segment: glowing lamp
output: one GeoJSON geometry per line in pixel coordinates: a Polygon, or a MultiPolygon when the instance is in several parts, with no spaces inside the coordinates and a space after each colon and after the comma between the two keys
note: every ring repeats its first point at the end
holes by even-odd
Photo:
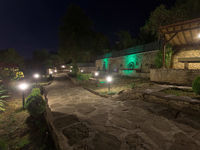
{"type": "Polygon", "coordinates": [[[25,107],[24,108],[25,103],[25,90],[28,89],[29,85],[26,83],[21,83],[20,85],[19,83],[19,88],[22,92],[22,102],[23,110],[25,107]]]}
{"type": "Polygon", "coordinates": [[[36,79],[37,79],[41,76],[37,73],[36,73],[32,76],[36,79]]]}
{"type": "Polygon", "coordinates": [[[54,70],[55,73],[57,73],[57,70],[54,70]]]}
{"type": "Polygon", "coordinates": [[[65,65],[62,65],[61,68],[65,68],[65,65]]]}
{"type": "Polygon", "coordinates": [[[99,72],[95,72],[94,76],[95,74],[95,76],[99,76],[99,72]]]}
{"type": "Polygon", "coordinates": [[[72,70],[69,71],[72,72],[72,70]]]}
{"type": "Polygon", "coordinates": [[[26,83],[23,83],[19,84],[19,89],[23,91],[24,91],[28,88],[28,84],[26,83]]]}
{"type": "Polygon", "coordinates": [[[199,38],[200,38],[200,33],[196,36],[199,38]]]}
{"type": "Polygon", "coordinates": [[[112,77],[111,76],[107,76],[106,79],[108,83],[112,82],[112,77]]]}
{"type": "Polygon", "coordinates": [[[81,73],[85,72],[83,71],[85,70],[80,70],[81,73]]]}

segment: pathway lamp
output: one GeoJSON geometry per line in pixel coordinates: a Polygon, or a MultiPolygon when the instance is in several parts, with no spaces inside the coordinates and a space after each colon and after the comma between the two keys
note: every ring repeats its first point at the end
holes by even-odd
{"type": "Polygon", "coordinates": [[[83,73],[84,71],[85,70],[81,69],[80,72],[83,73]]]}
{"type": "Polygon", "coordinates": [[[19,88],[22,92],[22,104],[24,110],[25,106],[24,108],[25,102],[25,91],[28,89],[29,85],[28,84],[24,82],[24,83],[19,84],[18,88],[19,86],[19,88]]]}
{"type": "Polygon", "coordinates": [[[200,32],[197,36],[200,40],[200,32]]]}
{"type": "Polygon", "coordinates": [[[67,66],[63,65],[60,67],[64,69],[64,68],[67,66]]]}
{"type": "Polygon", "coordinates": [[[35,80],[37,86],[37,82],[40,77],[41,76],[37,73],[36,72],[33,76],[33,77],[35,80]]]}
{"type": "Polygon", "coordinates": [[[110,85],[113,79],[112,76],[107,76],[106,79],[108,86],[108,92],[110,92],[110,85]]]}
{"type": "Polygon", "coordinates": [[[57,70],[55,68],[54,72],[57,73],[57,70]]]}
{"type": "Polygon", "coordinates": [[[99,76],[99,72],[96,72],[94,73],[95,77],[99,76]]]}

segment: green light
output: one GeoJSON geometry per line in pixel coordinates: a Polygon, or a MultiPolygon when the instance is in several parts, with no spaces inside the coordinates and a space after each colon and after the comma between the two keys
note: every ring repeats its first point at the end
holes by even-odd
{"type": "Polygon", "coordinates": [[[103,68],[102,69],[106,71],[107,69],[108,71],[109,61],[110,58],[105,58],[103,59],[102,60],[102,64],[103,68]]]}
{"type": "MultiPolygon", "coordinates": [[[[141,66],[142,56],[139,54],[130,54],[132,55],[127,55],[123,57],[124,63],[124,68],[127,69],[139,69],[141,66]]],[[[122,74],[126,75],[130,75],[136,72],[133,70],[124,70],[123,69],[122,74]]]]}

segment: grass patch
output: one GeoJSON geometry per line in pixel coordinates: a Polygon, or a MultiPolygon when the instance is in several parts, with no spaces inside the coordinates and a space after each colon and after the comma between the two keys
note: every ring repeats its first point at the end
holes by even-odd
{"type": "Polygon", "coordinates": [[[5,112],[1,113],[0,116],[0,150],[9,150],[7,149],[14,150],[21,150],[19,149],[28,150],[36,149],[41,150],[55,150],[55,148],[46,124],[44,117],[40,118],[39,121],[36,120],[30,117],[27,111],[22,109],[21,99],[18,99],[14,100],[8,100],[5,112]]]}
{"type": "Polygon", "coordinates": [[[123,76],[116,76],[113,78],[113,82],[111,84],[111,90],[112,91],[108,92],[108,86],[106,81],[105,78],[98,78],[98,81],[90,81],[90,80],[86,82],[78,82],[81,83],[83,87],[84,86],[93,90],[101,94],[106,95],[113,95],[123,90],[139,88],[144,88],[150,85],[151,84],[149,80],[147,79],[136,78],[123,76]]]}
{"type": "Polygon", "coordinates": [[[195,94],[192,90],[186,89],[171,88],[169,89],[168,89],[161,91],[167,94],[179,96],[188,96],[188,97],[200,99],[200,96],[195,94]]]}

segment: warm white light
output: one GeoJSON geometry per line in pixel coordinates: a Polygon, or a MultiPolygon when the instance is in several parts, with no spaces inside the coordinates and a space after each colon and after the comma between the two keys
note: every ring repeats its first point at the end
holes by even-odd
{"type": "Polygon", "coordinates": [[[62,65],[61,68],[65,68],[65,65],[62,65]]]}
{"type": "Polygon", "coordinates": [[[200,38],[200,32],[197,37],[200,38]]]}
{"type": "Polygon", "coordinates": [[[53,72],[51,71],[49,71],[49,74],[53,74],[53,72]]]}
{"type": "Polygon", "coordinates": [[[19,89],[23,91],[27,89],[28,88],[28,84],[26,83],[22,83],[19,85],[19,89]]]}
{"type": "Polygon", "coordinates": [[[85,70],[81,70],[81,73],[85,72],[83,71],[85,70]]]}
{"type": "Polygon", "coordinates": [[[73,68],[73,66],[70,66],[70,68],[73,68]]]}
{"type": "Polygon", "coordinates": [[[107,76],[106,78],[107,82],[110,82],[108,83],[112,82],[112,77],[111,76],[107,76]]]}
{"type": "Polygon", "coordinates": [[[98,76],[99,74],[99,72],[95,72],[95,76],[98,76]]]}
{"type": "Polygon", "coordinates": [[[32,76],[36,79],[37,79],[41,76],[37,73],[36,73],[32,76]]]}
{"type": "Polygon", "coordinates": [[[57,73],[57,70],[54,70],[55,73],[57,73]]]}
{"type": "Polygon", "coordinates": [[[69,71],[72,72],[72,70],[69,71]]]}

